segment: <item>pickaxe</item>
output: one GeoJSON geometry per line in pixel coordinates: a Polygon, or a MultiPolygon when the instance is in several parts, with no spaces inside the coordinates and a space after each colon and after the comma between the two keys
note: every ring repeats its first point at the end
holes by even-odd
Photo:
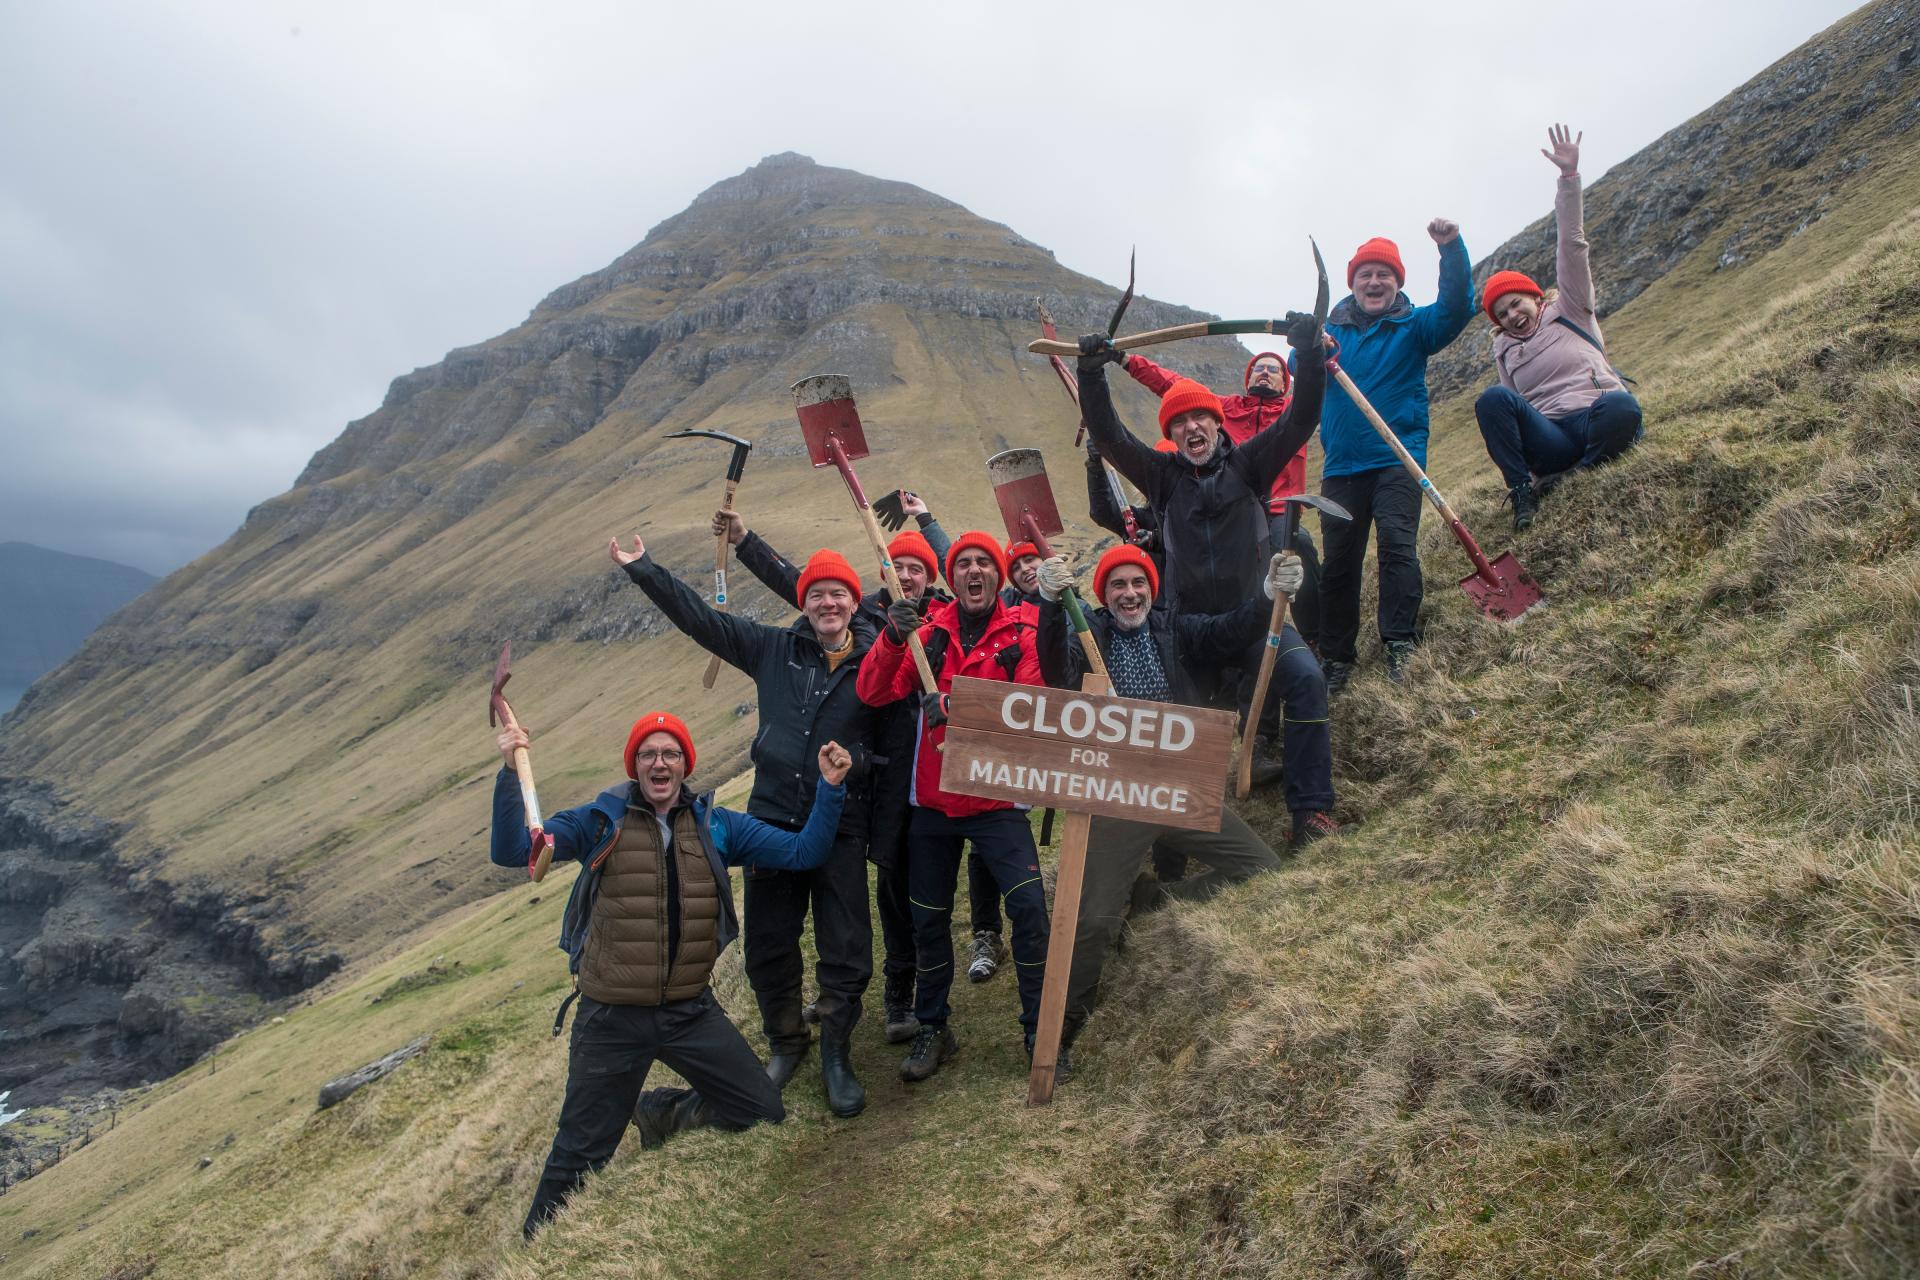
{"type": "MultiPolygon", "coordinates": [[[[880,562],[883,579],[895,602],[907,599],[872,510],[851,463],[869,454],[848,379],[843,375],[816,375],[801,379],[792,386],[797,414],[813,467],[835,466],[846,484],[871,545],[880,562]]],[[[938,685],[917,632],[908,634],[908,643],[924,693],[938,694],[938,685]]]]}
{"type": "MultiPolygon", "coordinates": [[[[523,746],[514,749],[514,767],[520,789],[530,840],[529,875],[534,882],[542,881],[550,868],[553,854],[553,840],[545,833],[528,751],[523,746]]],[[[490,696],[489,715],[490,726],[501,724],[516,729],[520,727],[503,693],[504,686],[510,678],[510,642],[503,645],[494,673],[490,696]]]]}
{"type": "MultiPolygon", "coordinates": [[[[707,437],[728,443],[733,447],[727,470],[722,510],[732,513],[734,497],[753,443],[725,433],[700,429],[689,429],[666,434],[666,438],[707,437]]],[[[726,578],[729,539],[724,531],[717,539],[715,571],[714,608],[722,613],[729,610],[726,578]]],[[[702,678],[702,687],[709,690],[714,686],[722,660],[716,654],[711,660],[702,678]]]]}
{"type": "MultiPolygon", "coordinates": [[[[1257,679],[1238,750],[1235,773],[1235,794],[1244,800],[1251,792],[1252,745],[1267,695],[1290,602],[1288,595],[1276,591],[1272,606],[1268,632],[1260,661],[1257,679]]],[[[1352,515],[1340,504],[1322,496],[1302,493],[1285,498],[1286,514],[1283,524],[1285,546],[1273,548],[1275,552],[1290,550],[1301,507],[1312,506],[1338,519],[1351,521],[1352,515]]]]}
{"type": "MultiPolygon", "coordinates": [[[[1102,457],[1101,463],[1110,492],[1124,526],[1127,541],[1136,542],[1138,533],[1131,502],[1127,499],[1117,474],[1110,463],[1102,457]]],[[[1079,406],[1078,378],[1059,355],[1049,355],[1050,363],[1075,406],[1079,406]]],[[[1057,337],[1055,323],[1044,303],[1036,300],[1044,334],[1049,340],[1057,337]]],[[[1133,280],[1130,262],[1130,280],[1128,289],[1109,326],[1109,337],[1132,297],[1133,280]]],[[[1086,427],[1081,418],[1075,439],[1076,448],[1083,443],[1086,427]]]]}

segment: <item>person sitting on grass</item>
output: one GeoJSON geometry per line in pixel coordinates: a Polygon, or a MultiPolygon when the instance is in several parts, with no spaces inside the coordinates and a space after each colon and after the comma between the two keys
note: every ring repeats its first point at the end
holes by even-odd
{"type": "MultiPolygon", "coordinates": [[[[555,1137],[522,1231],[529,1238],[553,1216],[585,1177],[610,1161],[631,1118],[644,1148],[658,1147],[673,1132],[702,1125],[737,1130],[785,1118],[779,1089],[762,1069],[754,1051],[718,1003],[709,984],[718,956],[739,932],[728,867],[745,865],[801,872],[824,864],[833,851],[853,757],[835,741],[817,752],[818,779],[806,824],[796,833],[714,805],[711,792],[695,795],[685,785],[697,758],[690,733],[679,717],[652,711],[633,723],[622,758],[629,781],[605,790],[593,802],[550,815],[543,828],[553,843],[553,862],[581,862],[563,917],[559,946],[567,953],[580,1005],[570,1041],[568,1074],[555,1137]],[[640,1091],[656,1058],[685,1079],[690,1087],[640,1091]]],[[[501,730],[495,742],[506,763],[496,778],[490,858],[498,866],[529,867],[533,853],[513,761],[515,749],[530,746],[524,727],[501,730]]]]}
{"type": "Polygon", "coordinates": [[[1596,302],[1584,226],[1578,136],[1559,124],[1548,130],[1552,149],[1541,151],[1559,170],[1555,201],[1557,230],[1556,289],[1549,293],[1520,271],[1502,270],[1489,278],[1482,292],[1483,309],[1494,325],[1493,352],[1499,383],[1478,397],[1474,410],[1488,453],[1499,469],[1513,505],[1515,531],[1530,528],[1541,500],[1565,474],[1610,460],[1635,444],[1643,434],[1642,408],[1608,361],[1595,310],[1596,302]]]}

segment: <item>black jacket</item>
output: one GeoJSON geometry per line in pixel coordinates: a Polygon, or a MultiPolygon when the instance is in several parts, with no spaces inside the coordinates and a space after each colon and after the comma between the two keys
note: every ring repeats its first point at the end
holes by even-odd
{"type": "Polygon", "coordinates": [[[1177,613],[1223,614],[1258,596],[1269,555],[1267,505],[1275,479],[1311,437],[1318,424],[1326,377],[1322,352],[1317,347],[1301,355],[1293,399],[1287,410],[1270,426],[1237,447],[1222,431],[1214,456],[1197,468],[1177,454],[1160,454],[1131,435],[1116,415],[1103,368],[1080,373],[1081,411],[1101,454],[1144,495],[1158,516],[1167,572],[1161,585],[1163,603],[1177,613]]]}
{"type": "Polygon", "coordinates": [[[762,820],[795,827],[804,822],[813,802],[818,772],[817,753],[827,740],[838,741],[854,757],[840,831],[856,835],[865,834],[869,808],[873,713],[855,693],[857,667],[876,635],[868,618],[856,610],[850,626],[854,652],[830,672],[824,653],[804,616],[783,629],[718,611],[646,555],[625,570],[676,627],[706,649],[754,678],[757,687],[759,726],[750,751],[756,774],[746,812],[762,820]]]}
{"type": "MultiPolygon", "coordinates": [[[[1236,663],[1264,632],[1271,615],[1270,604],[1256,592],[1257,597],[1223,614],[1174,613],[1158,603],[1150,610],[1146,624],[1154,640],[1167,678],[1170,702],[1192,706],[1207,705],[1200,689],[1211,687],[1211,679],[1197,683],[1192,670],[1236,663]]],[[[1090,668],[1078,639],[1074,637],[1064,608],[1056,601],[1041,604],[1037,634],[1037,654],[1048,686],[1078,689],[1090,668]]],[[[1088,626],[1103,656],[1109,655],[1114,622],[1107,608],[1087,609],[1088,626]]]]}
{"type": "MultiPolygon", "coordinates": [[[[869,858],[879,867],[904,870],[915,747],[918,738],[919,706],[910,699],[871,709],[872,727],[868,803],[869,858]]],[[[738,561],[775,595],[797,608],[797,588],[800,570],[751,530],[733,550],[738,561]]],[[[875,634],[885,625],[889,594],[883,589],[862,599],[858,612],[875,634]]],[[[943,557],[948,540],[936,521],[922,519],[921,528],[936,554],[943,557]]],[[[935,600],[947,598],[935,587],[929,593],[935,600]]]]}

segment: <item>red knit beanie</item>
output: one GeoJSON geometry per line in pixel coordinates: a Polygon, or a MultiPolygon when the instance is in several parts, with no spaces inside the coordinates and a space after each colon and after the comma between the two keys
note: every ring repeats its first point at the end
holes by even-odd
{"type": "Polygon", "coordinates": [[[1209,389],[1190,379],[1177,378],[1162,397],[1158,415],[1159,425],[1164,437],[1169,437],[1169,424],[1175,417],[1193,410],[1203,410],[1213,415],[1217,421],[1224,422],[1224,415],[1220,399],[1209,389]]]}
{"type": "Polygon", "coordinates": [[[1005,551],[1009,568],[1022,558],[1030,556],[1038,558],[1040,553],[1034,544],[1029,541],[1018,541],[1007,544],[1005,551]]]}
{"type": "Polygon", "coordinates": [[[1010,572],[1006,554],[998,540],[983,531],[971,531],[964,533],[951,544],[944,567],[947,581],[951,584],[953,580],[954,565],[959,554],[964,550],[971,548],[985,551],[994,562],[998,570],[1002,584],[1006,582],[1010,572]]]}
{"type": "Polygon", "coordinates": [[[685,725],[678,717],[662,712],[651,712],[639,718],[632,727],[626,743],[624,759],[627,776],[631,779],[638,781],[635,756],[643,740],[655,732],[666,732],[675,738],[685,754],[685,774],[692,775],[695,765],[695,752],[690,733],[685,725]]]}
{"type": "Polygon", "coordinates": [[[1285,358],[1277,353],[1269,351],[1256,353],[1248,362],[1243,378],[1243,388],[1249,386],[1254,365],[1263,358],[1271,358],[1277,361],[1280,367],[1278,389],[1282,397],[1288,393],[1291,383],[1291,377],[1285,358]]]}
{"type": "Polygon", "coordinates": [[[1118,568],[1127,565],[1134,565],[1143,569],[1147,577],[1151,592],[1157,597],[1159,586],[1158,572],[1150,556],[1137,546],[1123,543],[1111,548],[1103,554],[1097,564],[1093,582],[1095,598],[1104,604],[1106,583],[1111,573],[1118,568]]]}
{"type": "Polygon", "coordinates": [[[1543,292],[1536,282],[1522,272],[1510,270],[1504,270],[1495,273],[1488,279],[1483,289],[1482,306],[1489,319],[1498,323],[1494,313],[1494,307],[1499,298],[1511,293],[1527,294],[1537,298],[1544,297],[1543,292]]]}
{"type": "Polygon", "coordinates": [[[858,575],[844,556],[830,549],[821,549],[809,558],[799,577],[795,597],[803,606],[808,590],[814,583],[822,581],[838,581],[847,586],[856,605],[860,601],[862,594],[858,575]]]}
{"type": "Polygon", "coordinates": [[[939,562],[929,542],[919,531],[907,530],[897,535],[887,546],[887,552],[890,559],[897,561],[903,558],[912,558],[921,562],[930,575],[937,571],[939,562]]]}
{"type": "Polygon", "coordinates": [[[1382,237],[1375,237],[1362,244],[1356,251],[1347,267],[1347,282],[1350,289],[1359,266],[1368,263],[1379,263],[1388,266],[1394,273],[1398,282],[1404,287],[1406,271],[1397,246],[1393,241],[1382,237]]]}

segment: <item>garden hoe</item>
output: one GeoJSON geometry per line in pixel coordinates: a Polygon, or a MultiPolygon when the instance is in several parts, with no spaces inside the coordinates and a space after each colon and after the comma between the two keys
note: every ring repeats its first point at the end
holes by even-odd
{"type": "MultiPolygon", "coordinates": [[[[704,437],[724,441],[733,447],[726,474],[722,510],[731,513],[734,499],[752,444],[748,441],[720,432],[696,429],[667,433],[666,438],[704,437]]],[[[724,531],[717,540],[714,580],[714,608],[721,612],[729,612],[727,582],[728,539],[724,531]]],[[[702,679],[702,688],[713,689],[722,660],[716,655],[711,659],[702,679]]]]}
{"type": "MultiPolygon", "coordinates": [[[[528,751],[522,747],[514,750],[514,765],[530,837],[529,874],[534,882],[542,881],[550,868],[553,854],[553,840],[545,833],[528,751]]],[[[490,697],[489,726],[503,724],[511,729],[520,727],[502,691],[510,676],[510,642],[504,644],[495,668],[490,697]]]]}

